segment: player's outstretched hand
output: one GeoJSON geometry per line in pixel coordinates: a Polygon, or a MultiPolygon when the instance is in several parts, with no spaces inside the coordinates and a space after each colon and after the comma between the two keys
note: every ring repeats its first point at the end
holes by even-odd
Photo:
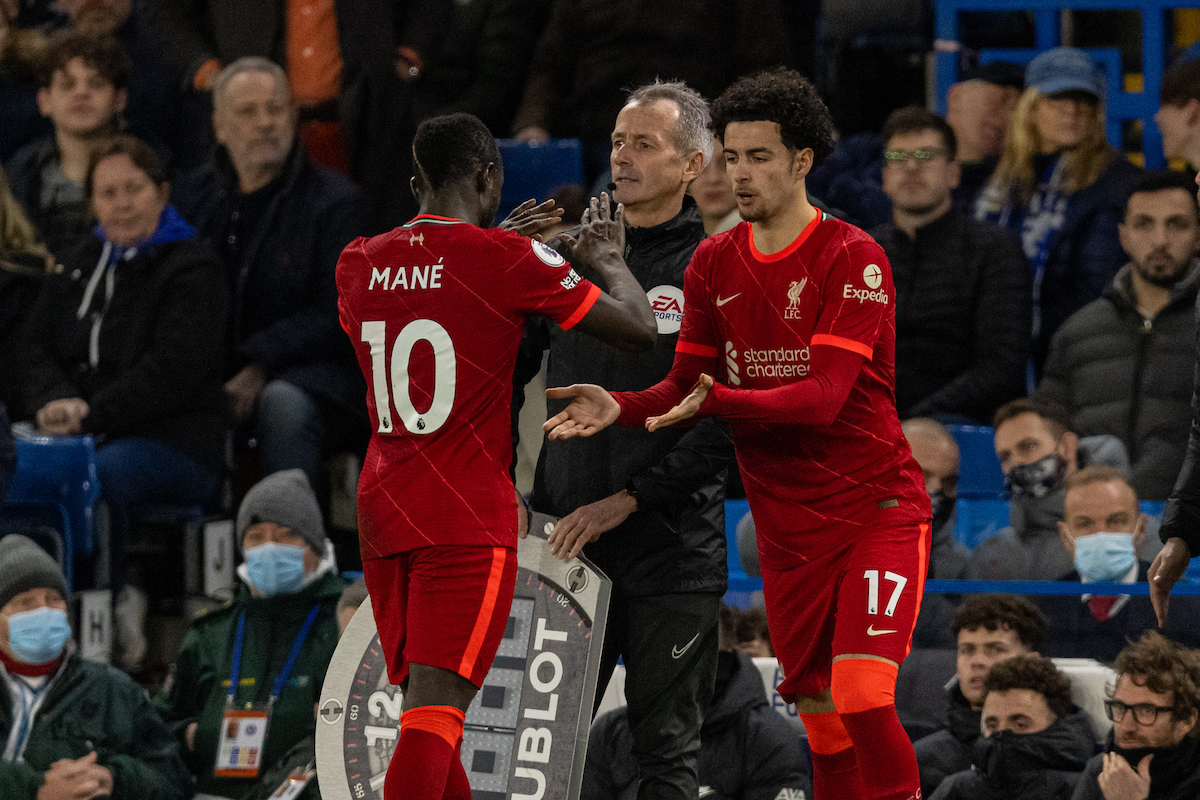
{"type": "Polygon", "coordinates": [[[1154,559],[1148,573],[1150,596],[1160,628],[1166,625],[1171,590],[1176,582],[1183,576],[1191,559],[1191,554],[1185,542],[1181,538],[1171,537],[1154,559]]]}
{"type": "Polygon", "coordinates": [[[613,258],[623,258],[625,244],[624,209],[622,204],[617,205],[615,212],[610,213],[611,204],[607,192],[602,192],[599,199],[593,197],[581,218],[581,227],[577,237],[565,236],[560,237],[569,249],[574,260],[594,266],[600,261],[613,258]]]}
{"type": "Polygon", "coordinates": [[[564,212],[563,208],[557,207],[553,198],[537,205],[535,199],[530,199],[519,204],[498,226],[500,229],[513,231],[521,235],[541,241],[545,240],[544,233],[561,222],[564,212]]]}
{"type": "Polygon", "coordinates": [[[616,400],[602,387],[592,384],[574,384],[570,386],[546,389],[546,397],[555,399],[574,398],[565,409],[543,423],[543,429],[551,440],[571,438],[578,436],[590,436],[614,423],[620,414],[620,407],[616,400]]]}
{"type": "Polygon", "coordinates": [[[693,417],[700,408],[712,387],[714,382],[712,377],[706,374],[701,374],[696,384],[688,395],[679,403],[663,415],[647,418],[645,425],[648,431],[653,431],[693,417]]]}

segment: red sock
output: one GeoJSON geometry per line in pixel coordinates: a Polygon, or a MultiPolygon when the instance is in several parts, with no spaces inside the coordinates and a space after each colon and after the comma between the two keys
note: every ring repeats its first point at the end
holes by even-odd
{"type": "Polygon", "coordinates": [[[400,736],[385,778],[384,800],[442,800],[447,784],[458,742],[461,738],[464,715],[461,710],[451,706],[422,706],[405,711],[401,716],[400,736]]]}
{"type": "Polygon", "coordinates": [[[441,800],[472,800],[472,794],[467,775],[461,761],[461,740],[459,746],[455,749],[453,761],[450,765],[444,792],[441,800]]]}
{"type": "Polygon", "coordinates": [[[816,800],[870,800],[864,789],[861,774],[852,741],[836,712],[817,714],[801,714],[812,755],[814,795],[816,800]]]}
{"type": "Polygon", "coordinates": [[[919,772],[912,745],[898,718],[894,704],[854,713],[842,713],[841,719],[852,740],[862,745],[864,752],[869,752],[871,764],[861,775],[869,797],[879,800],[918,800],[920,788],[919,772]]]}

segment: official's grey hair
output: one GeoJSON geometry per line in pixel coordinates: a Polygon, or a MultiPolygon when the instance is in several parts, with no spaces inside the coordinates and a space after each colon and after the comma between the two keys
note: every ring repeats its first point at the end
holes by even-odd
{"type": "Polygon", "coordinates": [[[214,108],[222,105],[228,85],[236,75],[248,72],[257,72],[269,74],[274,78],[276,89],[290,100],[287,77],[283,69],[276,63],[266,58],[254,56],[246,56],[238,59],[221,70],[215,78],[212,91],[214,108]]]}
{"type": "Polygon", "coordinates": [[[672,101],[680,110],[679,122],[673,142],[680,155],[686,157],[696,150],[702,153],[705,166],[711,161],[714,147],[714,137],[708,104],[700,94],[681,81],[664,82],[656,79],[654,83],[643,86],[630,93],[627,103],[643,104],[661,100],[672,101]]]}

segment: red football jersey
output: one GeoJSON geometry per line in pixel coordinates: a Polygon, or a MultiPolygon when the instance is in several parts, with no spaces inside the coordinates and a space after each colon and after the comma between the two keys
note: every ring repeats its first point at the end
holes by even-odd
{"type": "MultiPolygon", "coordinates": [[[[761,562],[769,568],[783,569],[845,544],[846,538],[884,524],[925,521],[931,513],[922,473],[901,431],[894,398],[895,295],[890,268],[882,248],[862,230],[821,213],[790,246],[775,254],[761,254],[754,246],[751,226],[746,223],[703,242],[696,250],[685,277],[685,312],[676,353],[713,375],[726,388],[725,401],[707,401],[704,408],[731,407],[740,390],[767,390],[813,379],[810,346],[827,345],[857,353],[867,358],[831,425],[754,420],[754,414],[729,414],[744,485],[755,519],[761,562]]],[[[623,406],[622,422],[633,422],[631,414],[649,410],[635,392],[617,395],[623,406]]]]}
{"type": "Polygon", "coordinates": [[[375,558],[430,545],[516,546],[517,510],[509,469],[511,459],[510,406],[515,359],[527,316],[549,317],[565,329],[577,323],[595,304],[601,289],[580,277],[558,253],[539,242],[499,229],[483,229],[455,219],[423,215],[386,234],[352,241],[341,254],[336,271],[341,322],[355,347],[368,386],[367,401],[373,432],[358,487],[359,532],[363,558],[375,558]]]}

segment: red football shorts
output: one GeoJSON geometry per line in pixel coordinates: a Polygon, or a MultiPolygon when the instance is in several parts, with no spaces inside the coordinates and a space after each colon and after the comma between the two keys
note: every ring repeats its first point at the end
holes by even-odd
{"type": "Polygon", "coordinates": [[[517,569],[516,549],[485,546],[429,546],[380,558],[363,560],[364,578],[372,600],[373,611],[391,682],[399,686],[407,677],[410,662],[450,670],[481,687],[506,629],[514,591],[517,569]]]}
{"type": "Polygon", "coordinates": [[[876,655],[900,664],[908,654],[921,601],[931,545],[929,524],[908,524],[878,530],[793,568],[778,571],[762,567],[768,624],[775,653],[786,677],[777,690],[790,703],[796,695],[818,695],[830,686],[833,657],[848,654],[876,655]]]}

